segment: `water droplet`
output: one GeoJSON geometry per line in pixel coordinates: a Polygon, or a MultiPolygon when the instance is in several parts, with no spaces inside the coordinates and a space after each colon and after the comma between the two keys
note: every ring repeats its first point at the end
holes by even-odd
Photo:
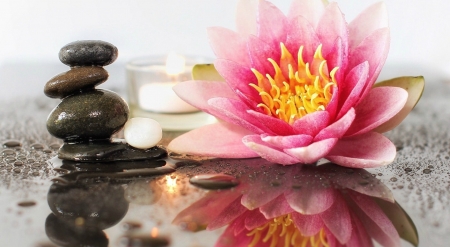
{"type": "Polygon", "coordinates": [[[366,186],[370,184],[370,182],[368,181],[362,181],[358,183],[362,186],[366,186]]]}
{"type": "Polygon", "coordinates": [[[405,187],[402,185],[398,185],[397,188],[399,189],[403,189],[405,187]]]}
{"type": "Polygon", "coordinates": [[[14,164],[14,166],[22,166],[25,164],[21,161],[15,161],[14,164]]]}
{"type": "Polygon", "coordinates": [[[18,206],[24,207],[28,207],[35,206],[36,204],[36,202],[34,201],[22,201],[24,202],[20,202],[19,201],[18,206]]]}
{"type": "Polygon", "coordinates": [[[302,186],[298,184],[294,184],[293,186],[292,184],[292,188],[298,190],[302,188],[302,186]]]}
{"type": "Polygon", "coordinates": [[[11,149],[4,149],[2,152],[2,156],[15,156],[15,151],[11,149]]]}
{"type": "Polygon", "coordinates": [[[18,160],[22,160],[22,161],[27,159],[25,155],[20,155],[16,157],[18,160]]]}
{"type": "Polygon", "coordinates": [[[57,143],[53,143],[49,145],[49,148],[55,150],[59,149],[61,145],[57,143]]]}
{"type": "Polygon", "coordinates": [[[31,149],[36,150],[42,150],[44,149],[44,145],[43,145],[39,143],[34,143],[36,144],[32,144],[31,147],[30,145],[31,149]]]}
{"type": "Polygon", "coordinates": [[[12,172],[17,173],[21,173],[21,169],[20,168],[16,168],[12,170],[14,171],[12,172]]]}
{"type": "Polygon", "coordinates": [[[427,168],[423,170],[423,173],[425,174],[429,174],[433,171],[427,168]]]}
{"type": "Polygon", "coordinates": [[[15,140],[9,140],[3,143],[3,147],[8,148],[10,148],[21,147],[22,145],[19,141],[15,140]]]}
{"type": "Polygon", "coordinates": [[[395,177],[393,177],[389,180],[392,182],[396,182],[398,179],[395,177]]]}
{"type": "Polygon", "coordinates": [[[379,176],[383,176],[383,174],[381,173],[376,174],[379,176]]]}
{"type": "Polygon", "coordinates": [[[238,185],[239,181],[234,177],[229,175],[223,174],[205,174],[201,175],[197,175],[193,177],[189,180],[190,183],[198,187],[205,189],[215,190],[216,189],[226,189],[234,187],[238,185]]]}
{"type": "Polygon", "coordinates": [[[352,169],[347,169],[344,171],[348,174],[353,174],[354,172],[354,170],[352,169]]]}
{"type": "Polygon", "coordinates": [[[411,172],[412,170],[412,168],[408,168],[410,167],[404,169],[406,173],[407,172],[411,172]]]}
{"type": "Polygon", "coordinates": [[[4,159],[6,160],[5,161],[9,163],[14,163],[12,162],[16,161],[16,158],[12,157],[8,157],[4,159]]]}
{"type": "Polygon", "coordinates": [[[432,169],[435,168],[431,165],[428,166],[429,169],[432,169]]]}
{"type": "Polygon", "coordinates": [[[281,185],[281,182],[276,180],[274,182],[273,180],[270,184],[272,185],[270,186],[277,187],[281,185]]]}

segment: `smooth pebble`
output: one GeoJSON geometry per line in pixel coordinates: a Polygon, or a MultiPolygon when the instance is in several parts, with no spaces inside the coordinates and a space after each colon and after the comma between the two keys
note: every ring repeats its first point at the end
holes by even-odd
{"type": "Polygon", "coordinates": [[[130,146],[141,149],[147,149],[152,147],[156,145],[162,138],[162,129],[159,123],[153,119],[147,118],[138,118],[129,119],[126,123],[124,127],[124,137],[126,141],[130,146]]]}

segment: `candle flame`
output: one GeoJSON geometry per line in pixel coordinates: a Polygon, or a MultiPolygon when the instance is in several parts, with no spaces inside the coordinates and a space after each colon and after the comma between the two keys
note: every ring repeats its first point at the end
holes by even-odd
{"type": "Polygon", "coordinates": [[[166,60],[166,73],[171,76],[175,76],[184,72],[185,70],[185,59],[183,56],[179,55],[174,52],[170,52],[166,60]]]}
{"type": "Polygon", "coordinates": [[[168,175],[166,175],[166,183],[168,190],[168,192],[173,194],[174,192],[175,194],[175,189],[177,185],[176,180],[176,176],[174,177],[172,177],[168,175]]]}
{"type": "Polygon", "coordinates": [[[154,227],[153,227],[150,234],[152,238],[153,237],[154,238],[158,236],[158,228],[154,227]]]}

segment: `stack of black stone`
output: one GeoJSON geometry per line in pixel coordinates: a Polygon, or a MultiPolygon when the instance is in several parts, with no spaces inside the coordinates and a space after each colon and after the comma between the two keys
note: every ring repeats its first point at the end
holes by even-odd
{"type": "Polygon", "coordinates": [[[64,145],[60,148],[58,157],[62,159],[90,162],[103,162],[127,160],[139,160],[163,157],[167,154],[164,150],[156,147],[145,150],[136,149],[120,141],[111,141],[111,136],[122,128],[128,120],[129,110],[127,103],[117,94],[108,90],[94,88],[108,79],[108,72],[102,67],[112,63],[117,59],[118,49],[110,43],[102,41],[87,40],[69,43],[60,50],[59,57],[61,62],[71,67],[69,71],[59,74],[48,81],[43,92],[49,97],[62,99],[61,103],[51,112],[47,120],[47,128],[50,134],[65,141],[64,145]]]}

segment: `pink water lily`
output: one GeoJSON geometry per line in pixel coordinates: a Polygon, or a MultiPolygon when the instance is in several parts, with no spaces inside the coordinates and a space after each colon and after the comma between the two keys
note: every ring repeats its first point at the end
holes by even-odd
{"type": "Polygon", "coordinates": [[[277,7],[264,0],[255,1],[241,0],[237,7],[237,32],[219,27],[209,28],[208,33],[211,45],[217,57],[214,66],[225,82],[207,79],[183,82],[174,87],[174,91],[187,102],[220,119],[218,123],[191,131],[173,140],[168,146],[169,152],[225,158],[240,158],[259,157],[284,165],[297,164],[312,164],[323,158],[347,167],[376,167],[391,163],[396,156],[396,149],[392,142],[381,134],[393,128],[403,120],[419,99],[423,88],[423,78],[403,77],[385,83],[381,86],[373,86],[388,55],[390,37],[386,12],[384,3],[373,4],[348,25],[336,2],[328,3],[322,0],[294,0],[288,14],[284,15],[277,7]]]}
{"type": "Polygon", "coordinates": [[[173,223],[184,226],[191,226],[190,230],[206,229],[213,230],[226,226],[226,228],[214,246],[218,247],[303,246],[326,246],[371,247],[374,239],[382,246],[401,246],[400,237],[417,246],[418,242],[417,232],[413,223],[399,205],[395,203],[390,190],[378,180],[372,177],[370,173],[362,169],[346,170],[331,164],[317,167],[283,167],[264,164],[268,169],[264,171],[252,169],[252,178],[244,173],[239,187],[233,190],[213,191],[178,214],[173,223]],[[280,174],[285,174],[275,187],[273,182],[269,182],[280,174]]]}

